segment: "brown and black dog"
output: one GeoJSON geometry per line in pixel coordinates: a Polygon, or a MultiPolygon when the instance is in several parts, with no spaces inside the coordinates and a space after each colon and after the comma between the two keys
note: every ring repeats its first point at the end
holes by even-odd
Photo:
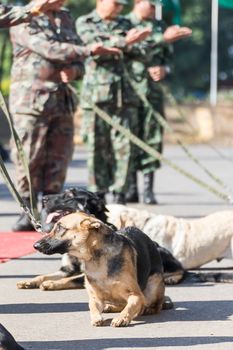
{"type": "Polygon", "coordinates": [[[103,311],[114,312],[120,312],[119,316],[114,318],[110,324],[115,327],[126,326],[138,315],[158,313],[162,308],[165,301],[164,293],[165,289],[163,275],[163,266],[157,245],[146,235],[141,231],[134,227],[129,227],[120,231],[116,231],[96,218],[85,213],[81,212],[66,215],[58,221],[51,232],[35,243],[34,248],[45,254],[68,253],[75,257],[80,261],[85,277],[85,284],[89,297],[89,304],[91,316],[91,322],[93,326],[101,326],[104,322],[102,315],[103,311]]]}
{"type": "MultiPolygon", "coordinates": [[[[100,220],[114,229],[116,229],[116,227],[107,222],[107,216],[108,210],[106,207],[104,199],[101,193],[94,193],[82,188],[70,188],[60,194],[44,196],[42,203],[43,204],[41,218],[42,227],[43,231],[49,233],[53,228],[56,222],[62,217],[68,214],[81,211],[93,215],[100,220]]],[[[37,276],[29,280],[25,280],[17,282],[17,287],[20,289],[40,288],[42,290],[58,290],[78,288],[84,288],[84,277],[81,275],[79,259],[68,253],[62,255],[62,263],[61,267],[58,271],[51,273],[37,276]]],[[[168,250],[156,245],[159,251],[162,259],[164,271],[165,284],[174,284],[183,278],[184,272],[180,263],[172,255],[168,250]]]]}

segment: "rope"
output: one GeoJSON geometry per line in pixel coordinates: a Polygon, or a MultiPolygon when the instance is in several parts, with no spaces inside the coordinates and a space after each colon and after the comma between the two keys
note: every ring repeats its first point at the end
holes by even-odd
{"type": "Polygon", "coordinates": [[[203,181],[199,179],[192,174],[185,170],[180,167],[166,158],[161,154],[141,140],[128,129],[124,128],[119,122],[113,122],[112,118],[104,111],[97,106],[93,104],[93,109],[99,117],[101,117],[104,121],[110,125],[115,129],[120,132],[126,137],[133,143],[156,159],[162,161],[170,167],[179,173],[190,179],[194,182],[200,186],[204,188],[221,199],[227,202],[231,202],[231,198],[229,195],[219,191],[203,181]]]}
{"type": "MultiPolygon", "coordinates": [[[[139,98],[144,104],[152,113],[156,119],[162,127],[170,132],[174,132],[173,128],[169,125],[169,124],[162,116],[159,112],[155,111],[153,107],[145,95],[140,92],[137,85],[131,78],[122,60],[121,59],[121,63],[123,68],[124,74],[126,78],[132,87],[139,98]]],[[[178,137],[176,139],[177,143],[183,150],[190,159],[195,163],[213,180],[220,186],[228,191],[230,196],[231,191],[228,187],[220,178],[215,175],[201,163],[182,142],[178,137]]]]}
{"type": "MultiPolygon", "coordinates": [[[[191,131],[197,134],[198,132],[198,130],[193,127],[193,126],[188,120],[186,116],[184,116],[183,112],[176,100],[174,96],[168,87],[163,84],[161,84],[162,89],[164,94],[168,99],[169,102],[173,105],[174,105],[179,114],[180,120],[186,123],[189,127],[191,131]]],[[[233,160],[227,157],[215,146],[211,143],[209,142],[205,142],[205,146],[206,145],[216,153],[220,158],[233,164],[233,160]]]]}
{"type": "Polygon", "coordinates": [[[35,201],[35,196],[32,187],[30,173],[27,160],[25,155],[21,141],[15,129],[4,100],[4,99],[2,94],[0,90],[0,106],[8,122],[10,129],[12,135],[20,158],[22,162],[29,186],[30,200],[31,209],[28,208],[19,194],[16,189],[9,175],[2,159],[2,156],[0,159],[0,170],[6,183],[9,190],[24,211],[29,217],[33,225],[38,232],[41,228],[41,224],[37,221],[39,216],[36,208],[35,201]]]}

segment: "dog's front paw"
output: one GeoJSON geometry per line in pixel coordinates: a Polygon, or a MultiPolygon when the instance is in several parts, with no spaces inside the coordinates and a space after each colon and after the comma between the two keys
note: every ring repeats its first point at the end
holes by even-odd
{"type": "Polygon", "coordinates": [[[57,290],[58,288],[56,286],[56,281],[55,281],[47,280],[49,281],[44,281],[42,284],[41,282],[40,289],[44,291],[53,290],[57,290]]]}
{"type": "Polygon", "coordinates": [[[116,327],[125,327],[129,325],[130,321],[129,317],[125,316],[126,317],[117,317],[113,319],[112,318],[111,325],[111,326],[116,327]]]}
{"type": "Polygon", "coordinates": [[[105,323],[104,322],[103,318],[95,318],[94,320],[94,317],[91,321],[91,325],[97,327],[101,326],[105,323]]]}
{"type": "Polygon", "coordinates": [[[41,285],[37,282],[27,281],[21,281],[17,282],[17,288],[20,289],[30,289],[39,288],[40,286],[41,285]]]}

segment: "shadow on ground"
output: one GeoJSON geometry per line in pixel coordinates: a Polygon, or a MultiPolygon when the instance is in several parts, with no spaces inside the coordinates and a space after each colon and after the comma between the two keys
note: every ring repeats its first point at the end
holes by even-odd
{"type": "Polygon", "coordinates": [[[29,342],[21,343],[26,349],[55,350],[98,350],[117,348],[127,349],[134,348],[151,348],[156,349],[157,347],[182,346],[192,346],[208,344],[229,343],[229,344],[233,342],[233,337],[220,337],[211,336],[207,337],[177,337],[155,338],[136,338],[114,339],[111,338],[107,339],[94,339],[88,340],[66,341],[44,342],[29,342]]]}
{"type": "MultiPolygon", "coordinates": [[[[233,305],[232,300],[214,300],[210,301],[190,301],[176,302],[174,310],[162,311],[159,315],[144,316],[137,318],[138,323],[146,324],[162,322],[170,322],[193,321],[217,321],[228,320],[233,314],[233,305]]],[[[65,313],[85,311],[89,310],[88,303],[78,302],[78,295],[77,298],[77,302],[67,303],[48,303],[6,304],[1,305],[1,314],[19,314],[52,313],[65,313]]],[[[105,318],[108,318],[106,314],[105,318]]]]}

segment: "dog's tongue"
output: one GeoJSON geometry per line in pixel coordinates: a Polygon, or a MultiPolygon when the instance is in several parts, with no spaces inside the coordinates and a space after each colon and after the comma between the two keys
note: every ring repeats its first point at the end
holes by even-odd
{"type": "Polygon", "coordinates": [[[62,214],[55,212],[51,212],[53,213],[49,213],[46,219],[46,224],[48,224],[52,222],[54,217],[60,216],[62,214]]]}

